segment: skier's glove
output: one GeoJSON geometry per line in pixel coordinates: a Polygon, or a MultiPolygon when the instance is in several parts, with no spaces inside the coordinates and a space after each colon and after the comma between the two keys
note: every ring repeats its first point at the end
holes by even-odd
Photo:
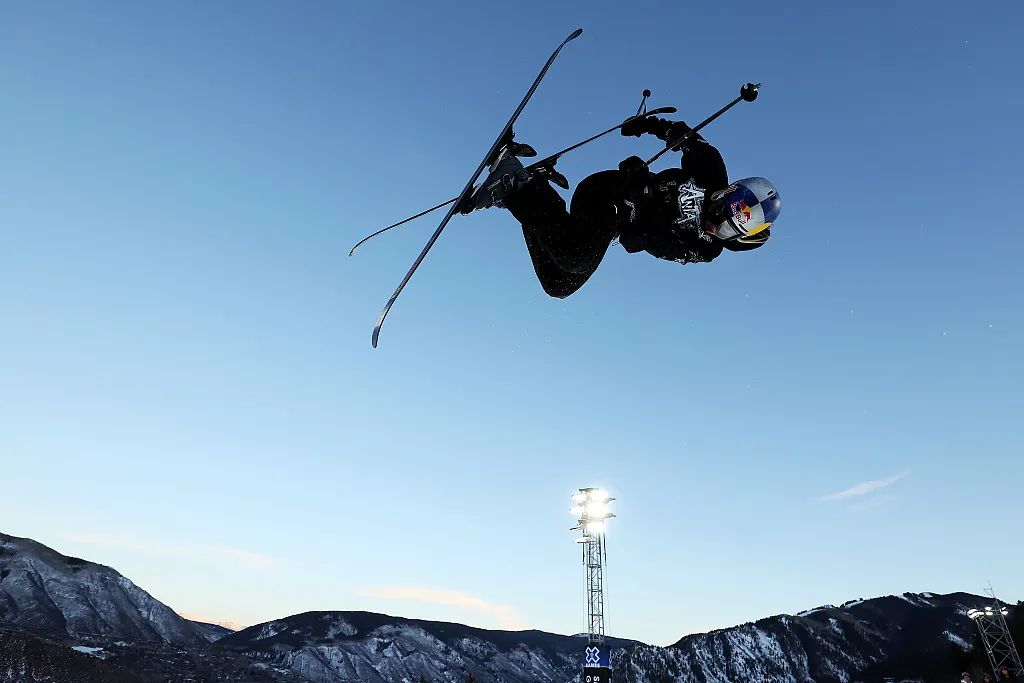
{"type": "Polygon", "coordinates": [[[625,120],[621,126],[620,130],[621,136],[629,136],[640,137],[642,134],[655,132],[651,125],[657,123],[653,117],[641,116],[635,116],[625,120]]]}

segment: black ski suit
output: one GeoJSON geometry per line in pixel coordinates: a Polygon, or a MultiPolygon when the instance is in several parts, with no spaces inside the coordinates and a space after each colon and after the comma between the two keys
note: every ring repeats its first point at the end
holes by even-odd
{"type": "MultiPolygon", "coordinates": [[[[715,239],[704,231],[703,197],[728,186],[728,177],[722,155],[698,134],[684,142],[680,168],[651,173],[645,168],[639,171],[608,170],[595,173],[580,182],[572,197],[569,212],[564,201],[546,180],[536,178],[503,199],[504,205],[522,225],[524,236],[537,276],[546,293],[553,297],[564,298],[578,290],[596,270],[612,240],[617,237],[627,252],[646,251],[656,257],[681,263],[710,262],[725,249],[741,251],[755,248],[761,244],[736,244],[715,239]]],[[[667,141],[678,139],[679,124],[655,118],[648,131],[667,141]]],[[[763,239],[768,239],[769,231],[764,230],[763,239]]]]}

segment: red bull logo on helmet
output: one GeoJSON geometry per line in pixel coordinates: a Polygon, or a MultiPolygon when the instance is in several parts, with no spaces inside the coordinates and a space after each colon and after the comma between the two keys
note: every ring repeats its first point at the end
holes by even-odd
{"type": "Polygon", "coordinates": [[[749,206],[742,200],[732,203],[731,210],[734,220],[741,226],[751,219],[751,211],[749,206]]]}

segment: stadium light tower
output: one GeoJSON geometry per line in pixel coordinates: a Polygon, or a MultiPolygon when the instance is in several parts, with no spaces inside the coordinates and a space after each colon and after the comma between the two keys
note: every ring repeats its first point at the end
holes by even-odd
{"type": "Polygon", "coordinates": [[[586,570],[586,588],[588,616],[588,643],[581,680],[585,683],[601,683],[610,681],[611,664],[609,651],[604,647],[605,629],[604,604],[604,566],[606,559],[605,531],[607,520],[615,516],[608,507],[614,499],[604,490],[597,488],[582,488],[570,496],[575,505],[569,512],[577,518],[577,525],[570,529],[583,534],[575,540],[583,546],[583,560],[586,570]]]}
{"type": "Polygon", "coordinates": [[[1001,672],[1004,667],[1010,677],[1024,676],[1024,669],[1018,652],[1012,639],[1006,619],[1008,608],[997,600],[993,591],[990,587],[987,591],[993,598],[993,603],[980,609],[970,609],[966,615],[973,620],[978,628],[992,669],[997,681],[1002,679],[1001,672]]]}

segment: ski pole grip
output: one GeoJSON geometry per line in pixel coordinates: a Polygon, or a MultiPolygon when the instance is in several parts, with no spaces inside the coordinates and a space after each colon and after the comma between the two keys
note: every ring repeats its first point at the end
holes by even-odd
{"type": "Polygon", "coordinates": [[[694,127],[678,139],[667,142],[666,147],[645,162],[648,166],[667,152],[681,144],[741,101],[753,101],[756,97],[760,84],[749,83],[741,87],[740,95],[722,108],[694,127]]]}

